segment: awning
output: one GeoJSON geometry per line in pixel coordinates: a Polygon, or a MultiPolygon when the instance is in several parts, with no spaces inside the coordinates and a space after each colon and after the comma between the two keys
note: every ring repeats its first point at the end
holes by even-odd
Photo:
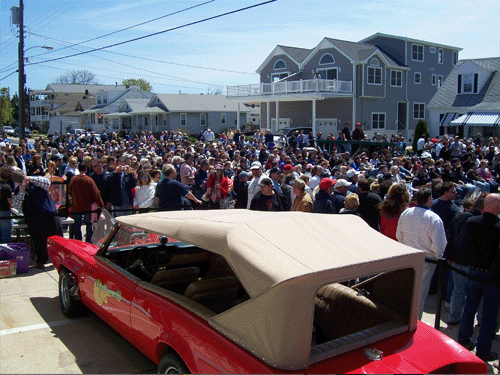
{"type": "Polygon", "coordinates": [[[459,125],[465,125],[465,123],[467,119],[470,115],[471,114],[464,114],[449,123],[449,124],[454,126],[459,125]]]}
{"type": "Polygon", "coordinates": [[[479,126],[492,126],[499,125],[500,121],[500,113],[490,113],[472,112],[474,113],[469,113],[461,116],[457,119],[450,122],[451,125],[458,125],[479,126]]]}
{"type": "Polygon", "coordinates": [[[451,121],[452,121],[458,117],[459,117],[459,114],[457,113],[447,113],[443,118],[441,122],[441,126],[445,126],[449,125],[451,121]]]}

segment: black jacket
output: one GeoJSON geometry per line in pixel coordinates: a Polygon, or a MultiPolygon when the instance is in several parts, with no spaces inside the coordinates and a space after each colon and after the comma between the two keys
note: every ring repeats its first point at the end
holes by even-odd
{"type": "Polygon", "coordinates": [[[332,198],[327,192],[321,189],[320,189],[316,195],[316,198],[313,205],[313,213],[324,213],[333,214],[337,213],[337,212],[333,203],[332,198]]]}

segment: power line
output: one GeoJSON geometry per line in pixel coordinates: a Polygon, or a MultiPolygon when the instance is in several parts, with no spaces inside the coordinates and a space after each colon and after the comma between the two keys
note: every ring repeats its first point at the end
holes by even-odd
{"type": "Polygon", "coordinates": [[[0,78],[0,82],[1,81],[18,72],[18,70],[16,70],[12,72],[6,76],[2,78],[0,78]]]}
{"type": "MultiPolygon", "coordinates": [[[[191,65],[187,64],[175,63],[162,60],[154,59],[145,57],[110,51],[103,50],[101,52],[133,58],[149,61],[178,66],[215,71],[234,73],[240,74],[251,75],[256,75],[256,73],[238,71],[222,69],[191,65]]],[[[53,41],[61,43],[67,43],[67,42],[57,39],[34,33],[29,33],[32,35],[37,36],[44,39],[53,41]]],[[[41,55],[35,55],[28,58],[33,58],[41,55]]],[[[91,48],[93,47],[81,46],[87,48],[91,48]]],[[[90,53],[94,51],[88,51],[90,53]]],[[[56,50],[58,51],[63,48],[56,50]]]]}
{"type": "MultiPolygon", "coordinates": [[[[93,38],[87,40],[82,42],[72,44],[56,50],[50,52],[46,52],[32,57],[35,57],[63,50],[71,47],[80,45],[115,34],[146,24],[152,22],[168,17],[199,7],[215,1],[216,0],[210,0],[205,2],[177,11],[147,21],[131,26],[118,30],[93,38]]],[[[86,47],[89,48],[91,47],[86,47]]]]}
{"type": "Polygon", "coordinates": [[[225,16],[236,13],[256,7],[260,6],[277,1],[278,0],[270,0],[260,3],[256,4],[246,7],[224,13],[214,16],[195,21],[179,26],[164,30],[154,33],[113,44],[106,46],[92,49],[92,50],[84,52],[74,54],[52,59],[46,60],[39,62],[27,64],[28,65],[35,65],[47,62],[51,62],[90,53],[121,45],[140,40],[165,33],[205,22],[225,16]]]}

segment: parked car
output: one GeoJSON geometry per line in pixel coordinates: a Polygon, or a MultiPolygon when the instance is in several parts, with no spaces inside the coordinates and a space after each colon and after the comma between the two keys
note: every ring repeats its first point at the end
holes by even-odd
{"type": "Polygon", "coordinates": [[[303,133],[307,135],[312,131],[312,127],[293,127],[291,128],[284,128],[279,130],[275,132],[273,136],[274,142],[277,146],[283,147],[284,146],[280,141],[279,143],[279,138],[281,134],[283,131],[288,140],[289,139],[293,133],[297,131],[299,134],[302,129],[305,132],[303,133]]]}
{"type": "Polygon", "coordinates": [[[11,126],[3,126],[2,131],[5,135],[6,134],[10,136],[13,136],[14,134],[14,128],[11,126]]]}
{"type": "MultiPolygon", "coordinates": [[[[25,127],[25,136],[27,137],[31,137],[32,133],[32,131],[27,127],[25,127]]],[[[20,136],[19,131],[20,131],[19,127],[16,127],[14,130],[14,135],[18,137],[20,136]]]]}
{"type": "Polygon", "coordinates": [[[48,239],[49,254],[59,274],[59,293],[63,314],[76,316],[84,305],[88,307],[155,363],[160,373],[282,373],[286,371],[303,373],[487,373],[487,365],[469,351],[442,333],[418,320],[419,298],[425,253],[394,241],[370,228],[362,219],[353,215],[321,215],[297,212],[261,212],[244,210],[158,212],[118,217],[115,224],[107,213],[108,221],[99,221],[95,234],[109,232],[97,245],[55,236],[48,239]],[[360,278],[365,280],[350,287],[340,283],[360,278]],[[296,233],[310,233],[306,241],[297,240],[296,233]]]}

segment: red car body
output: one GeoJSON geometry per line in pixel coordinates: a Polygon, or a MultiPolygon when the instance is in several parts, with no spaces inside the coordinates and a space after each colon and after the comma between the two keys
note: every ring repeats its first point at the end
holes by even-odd
{"type": "MultiPolygon", "coordinates": [[[[95,245],[55,236],[48,239],[49,255],[59,273],[70,272],[77,282],[81,302],[155,363],[159,364],[165,354],[175,352],[183,361],[191,373],[285,373],[283,369],[273,368],[218,331],[204,319],[180,304],[168,299],[169,293],[140,279],[103,256],[95,245]]],[[[446,335],[419,321],[416,330],[395,335],[377,342],[313,364],[296,372],[299,373],[487,373],[486,364],[446,335]],[[366,355],[368,349],[374,349],[382,360],[369,359],[366,355]]]]}

